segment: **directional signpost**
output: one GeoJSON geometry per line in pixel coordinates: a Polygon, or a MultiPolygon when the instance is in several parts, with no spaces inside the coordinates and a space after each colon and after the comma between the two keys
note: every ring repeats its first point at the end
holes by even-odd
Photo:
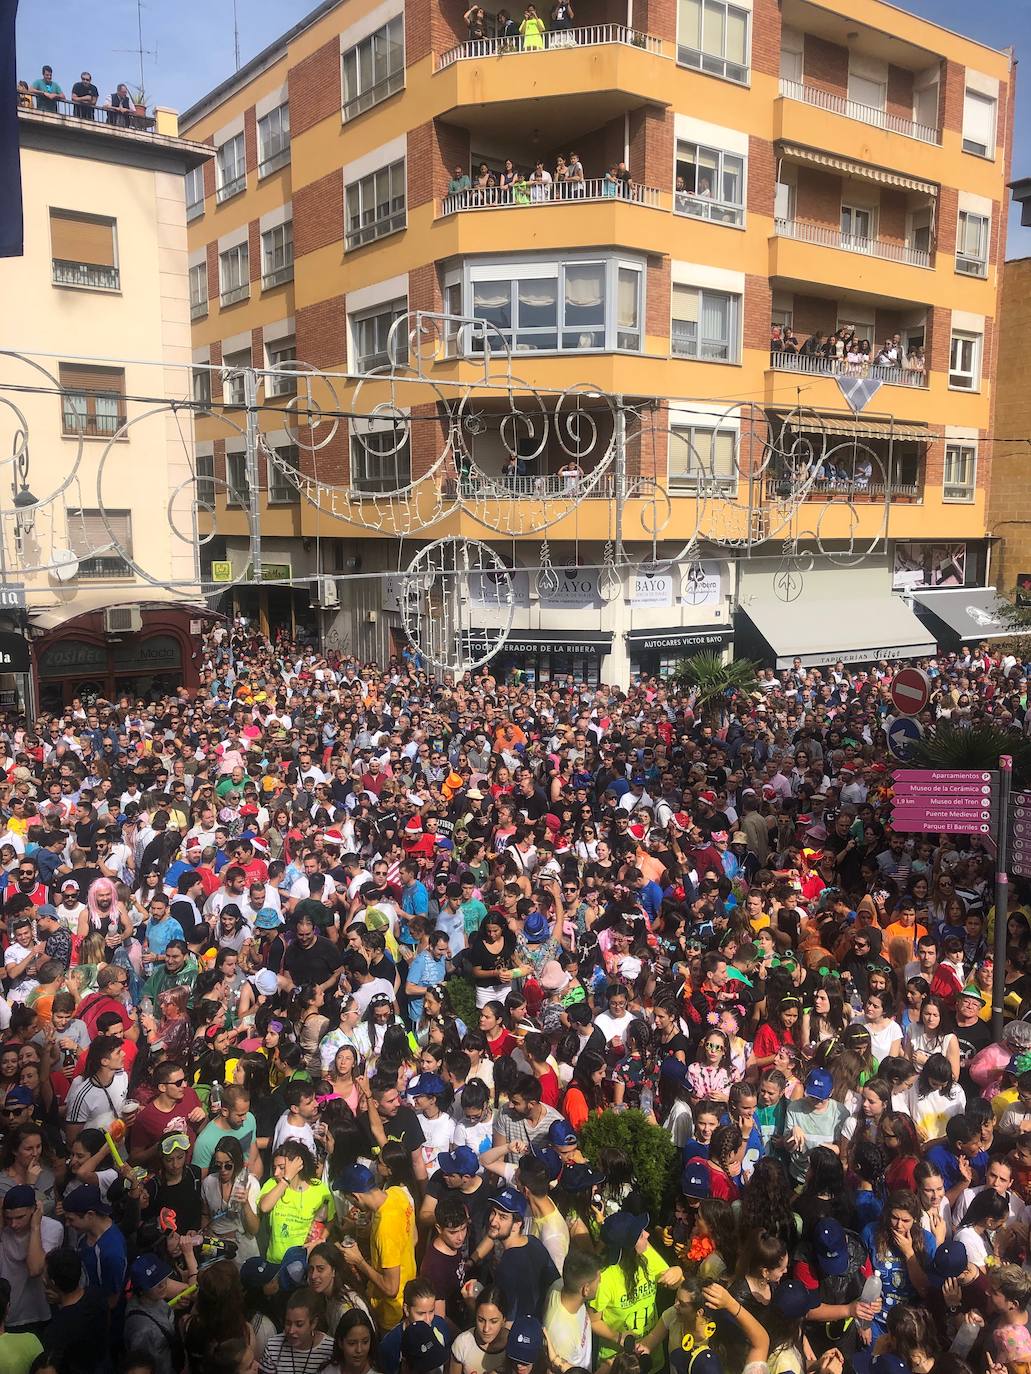
{"type": "Polygon", "coordinates": [[[899,716],[886,722],[885,727],[889,750],[893,757],[904,763],[909,757],[914,745],[922,738],[922,728],[916,720],[906,716],[899,716]]]}
{"type": "Polygon", "coordinates": [[[1012,837],[1010,867],[1016,875],[1031,879],[1031,791],[1018,791],[1013,794],[1011,833],[1012,837]]]}
{"type": "MultiPolygon", "coordinates": [[[[999,806],[999,776],[997,772],[986,770],[934,770],[900,769],[894,772],[892,828],[904,833],[937,832],[993,834],[999,806]]],[[[1031,806],[1028,812],[1028,857],[1031,864],[1031,806]]]]}

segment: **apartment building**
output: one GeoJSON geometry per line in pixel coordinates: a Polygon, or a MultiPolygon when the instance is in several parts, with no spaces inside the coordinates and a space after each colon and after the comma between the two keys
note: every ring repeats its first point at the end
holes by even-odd
{"type": "Polygon", "coordinates": [[[1004,594],[1025,610],[1031,609],[1031,469],[1028,462],[1028,441],[1020,436],[1031,435],[1031,394],[1018,352],[1031,324],[1031,258],[1021,258],[1004,263],[1000,313],[999,356],[996,381],[998,392],[994,418],[995,442],[992,449],[992,483],[989,495],[988,530],[998,541],[995,553],[996,572],[993,579],[1004,594]]]}
{"type": "Polygon", "coordinates": [[[5,349],[0,416],[6,483],[0,498],[0,701],[30,712],[97,697],[136,696],[198,683],[194,649],[205,607],[199,595],[192,467],[192,413],[173,414],[143,399],[188,395],[191,358],[184,176],[211,159],[211,151],[179,138],[175,113],[161,108],[152,116],[133,118],[134,127],[31,110],[19,111],[25,227],[25,256],[0,260],[0,348],[5,349]]]}
{"type": "Polygon", "coordinates": [[[210,382],[228,411],[198,422],[199,456],[217,505],[212,550],[232,576],[248,554],[242,370],[298,363],[351,375],[403,363],[421,382],[336,380],[316,401],[351,418],[321,428],[317,451],[300,444],[289,401],[307,413],[309,383],[280,374],[261,383],[259,423],[276,458],[259,469],[263,572],[272,587],[237,593],[237,603],[272,625],[304,620],[309,598],[288,579],[339,574],[318,586],[327,641],[367,657],[398,651],[404,636],[396,580],[357,576],[405,567],[421,544],[446,536],[486,542],[514,572],[514,625],[499,666],[624,684],[635,670],[660,671],[699,647],[751,653],[782,665],[909,656],[969,635],[992,600],[985,523],[1013,99],[1013,59],[877,0],[597,0],[581,26],[529,42],[493,28],[470,38],[460,0],[327,2],[182,116],[184,132],[216,150],[187,180],[191,309],[198,400],[210,382]],[[580,454],[562,420],[571,408],[599,439],[580,454]],[[840,359],[823,353],[824,338],[848,327],[855,341],[840,359]],[[575,181],[542,183],[561,158],[581,165],[575,181]],[[942,591],[967,587],[959,612],[942,591]],[[614,538],[627,564],[612,568],[614,538]]]}

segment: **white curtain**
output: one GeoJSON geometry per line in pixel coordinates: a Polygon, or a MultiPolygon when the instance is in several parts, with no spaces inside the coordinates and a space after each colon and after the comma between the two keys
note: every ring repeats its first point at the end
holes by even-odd
{"type": "Polygon", "coordinates": [[[601,264],[569,265],[565,270],[565,302],[567,306],[579,309],[596,309],[602,305],[604,296],[604,270],[601,264]]]}

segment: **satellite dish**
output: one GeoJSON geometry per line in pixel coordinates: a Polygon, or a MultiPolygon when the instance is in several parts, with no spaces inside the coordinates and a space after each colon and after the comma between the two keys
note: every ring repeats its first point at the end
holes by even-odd
{"type": "Polygon", "coordinates": [[[69,581],[75,577],[79,570],[79,560],[71,550],[64,548],[54,548],[51,555],[51,575],[57,580],[63,583],[69,581]]]}

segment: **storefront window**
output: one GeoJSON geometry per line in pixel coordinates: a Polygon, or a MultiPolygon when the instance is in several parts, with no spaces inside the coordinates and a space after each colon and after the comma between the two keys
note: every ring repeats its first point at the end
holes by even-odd
{"type": "Polygon", "coordinates": [[[532,653],[509,654],[501,653],[495,658],[493,667],[494,675],[505,682],[511,680],[514,673],[518,673],[520,681],[531,685],[571,680],[577,684],[596,686],[600,684],[600,656],[592,654],[567,653],[556,650],[542,650],[532,653]]]}

